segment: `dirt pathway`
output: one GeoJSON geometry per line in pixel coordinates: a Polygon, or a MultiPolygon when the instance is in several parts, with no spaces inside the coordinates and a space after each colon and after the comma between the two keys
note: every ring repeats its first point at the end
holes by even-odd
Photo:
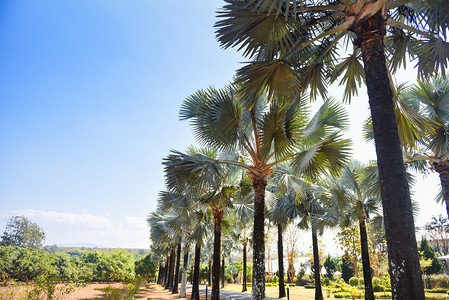
{"type": "MultiPolygon", "coordinates": [[[[162,299],[186,299],[190,300],[191,294],[190,290],[187,291],[187,298],[179,298],[179,294],[173,294],[167,290],[164,290],[161,286],[151,283],[146,289],[142,288],[135,296],[136,299],[155,299],[153,300],[162,299]]],[[[110,285],[111,284],[92,284],[85,287],[79,287],[64,299],[74,300],[101,299],[102,294],[102,289],[110,285]]],[[[204,300],[206,299],[204,294],[200,294],[200,300],[204,300]]]]}

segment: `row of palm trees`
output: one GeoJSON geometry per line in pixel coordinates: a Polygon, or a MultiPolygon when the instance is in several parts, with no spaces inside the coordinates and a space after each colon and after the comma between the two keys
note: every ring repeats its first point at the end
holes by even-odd
{"type": "MultiPolygon", "coordinates": [[[[347,123],[346,115],[339,105],[326,101],[312,118],[308,118],[305,102],[293,107],[274,101],[267,103],[265,98],[259,97],[258,107],[253,112],[245,110],[232,87],[228,86],[223,90],[210,89],[206,92],[200,91],[186,99],[181,109],[181,118],[190,119],[196,135],[208,148],[199,149],[189,148],[186,154],[174,151],[164,162],[168,192],[162,192],[159,201],[158,210],[170,219],[165,221],[172,235],[188,236],[189,241],[198,240],[196,251],[199,255],[202,242],[206,235],[207,219],[214,220],[214,247],[212,279],[212,297],[218,300],[222,221],[226,211],[233,208],[233,226],[244,228],[252,217],[253,206],[251,199],[257,198],[255,185],[260,183],[251,171],[264,169],[270,172],[260,197],[263,197],[264,207],[272,207],[266,216],[278,226],[279,254],[282,255],[282,229],[285,224],[299,218],[298,225],[304,229],[311,225],[314,254],[314,260],[319,262],[318,255],[317,232],[321,232],[325,227],[348,223],[351,216],[359,222],[366,299],[373,299],[366,229],[366,220],[371,212],[379,212],[380,186],[377,176],[377,166],[363,167],[354,162],[347,166],[350,141],[340,137],[339,132],[347,123]],[[338,175],[338,170],[343,172],[337,180],[328,179],[316,184],[323,175],[338,175]],[[245,149],[271,149],[258,152],[259,156],[244,152],[245,149]],[[265,197],[271,194],[275,195],[273,203],[265,204],[265,197]],[[268,178],[276,182],[267,191],[268,178]],[[285,144],[292,148],[285,151],[285,144]],[[199,209],[206,206],[209,211],[199,209]],[[221,148],[220,154],[215,148],[221,148]],[[192,226],[194,220],[199,223],[192,226]],[[257,140],[255,136],[264,137],[257,140]]],[[[425,83],[420,83],[415,88],[402,93],[398,99],[397,112],[398,120],[425,120],[426,112],[418,109],[417,102],[426,103],[430,100],[419,95],[425,83]],[[411,113],[406,107],[421,115],[421,119],[411,113]]],[[[437,87],[449,87],[448,80],[438,78],[426,84],[434,86],[431,90],[439,96],[430,99],[449,99],[449,88],[445,90],[437,87]]],[[[161,215],[153,214],[150,220],[153,241],[169,240],[158,233],[154,236],[152,231],[159,231],[161,215]]],[[[316,299],[322,299],[319,268],[315,268],[316,299]]],[[[241,239],[245,252],[249,240],[246,232],[241,239]]],[[[427,143],[429,138],[415,137],[429,148],[432,143],[427,143]]],[[[255,254],[262,249],[261,242],[253,244],[255,254]]],[[[280,282],[280,297],[285,296],[284,285],[280,282]]],[[[177,282],[167,286],[177,293],[177,282]]],[[[199,258],[195,257],[195,270],[199,268],[199,258]]],[[[423,157],[415,154],[410,161],[423,157]]],[[[257,271],[254,267],[253,274],[255,284],[257,271]]],[[[424,128],[431,129],[436,124],[429,121],[431,125],[424,128]]],[[[283,273],[281,255],[279,271],[283,273]]],[[[193,296],[199,292],[194,284],[193,296]]],[[[265,223],[265,208],[261,213],[265,223]]],[[[178,254],[181,244],[177,242],[178,254]]],[[[179,255],[176,270],[179,270],[179,255]]],[[[257,236],[254,228],[253,240],[257,236]]],[[[199,278],[194,273],[194,281],[199,278]]],[[[429,130],[433,134],[439,131],[429,130]]],[[[243,290],[247,290],[244,282],[243,290]]]]}
{"type": "MultiPolygon", "coordinates": [[[[402,65],[407,53],[417,59],[419,73],[422,78],[445,70],[449,53],[449,48],[444,40],[448,24],[449,8],[444,1],[390,0],[365,1],[361,0],[322,1],[292,0],[226,0],[226,4],[219,15],[222,19],[217,24],[217,37],[224,48],[238,46],[251,61],[237,72],[237,89],[231,86],[218,90],[212,88],[196,92],[184,102],[180,113],[181,119],[190,120],[197,140],[208,148],[207,152],[215,151],[215,155],[195,151],[188,154],[174,152],[164,161],[167,187],[170,191],[204,203],[208,203],[216,225],[222,221],[224,208],[215,202],[232,203],[235,194],[225,192],[232,177],[231,169],[238,168],[247,172],[238,177],[249,177],[254,193],[253,274],[253,299],[264,299],[264,242],[265,198],[268,181],[276,173],[282,174],[278,167],[288,162],[294,174],[314,183],[325,175],[338,175],[348,163],[349,140],[343,138],[340,131],[346,124],[340,107],[330,102],[324,104],[316,116],[310,119],[303,118],[305,112],[303,95],[307,90],[314,99],[319,94],[326,97],[326,86],[340,77],[346,86],[345,98],[350,99],[361,82],[366,82],[370,102],[372,131],[376,147],[379,179],[393,295],[393,299],[424,299],[414,228],[413,214],[406,172],[402,158],[401,139],[405,136],[398,133],[398,103],[396,90],[392,87],[390,74],[402,65]],[[338,46],[352,41],[354,52],[337,65],[338,46]],[[225,196],[221,201],[215,200],[214,196],[225,196]],[[264,94],[271,102],[267,103],[264,94]]],[[[436,171],[444,160],[439,158],[431,163],[436,171]]],[[[215,226],[217,247],[219,239],[219,226],[215,226]]],[[[218,284],[212,294],[218,300],[218,284]]],[[[420,138],[417,130],[412,133],[412,138],[420,138]]],[[[421,139],[422,144],[430,146],[426,139],[421,139]]]]}
{"type": "Polygon", "coordinates": [[[327,85],[341,78],[340,83],[345,85],[345,99],[350,100],[362,82],[366,83],[372,120],[372,126],[376,150],[390,270],[393,299],[424,299],[424,288],[422,282],[415,236],[412,206],[395,115],[394,99],[396,95],[391,83],[391,74],[404,65],[408,55],[417,62],[419,76],[423,78],[446,71],[449,49],[445,39],[449,22],[449,6],[446,1],[434,0],[429,1],[407,0],[317,0],[225,0],[226,4],[219,13],[221,20],[216,23],[218,40],[224,48],[237,47],[250,61],[237,71],[237,80],[240,94],[249,108],[261,93],[292,100],[307,91],[315,98],[319,95],[326,97],[327,85]],[[352,44],[354,49],[345,59],[338,61],[343,49],[352,44]]]}

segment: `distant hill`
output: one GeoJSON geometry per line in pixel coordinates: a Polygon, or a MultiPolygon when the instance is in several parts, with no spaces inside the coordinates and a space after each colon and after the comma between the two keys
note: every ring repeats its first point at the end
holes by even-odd
{"type": "Polygon", "coordinates": [[[65,244],[55,245],[58,247],[62,247],[62,248],[67,247],[74,248],[72,247],[81,248],[81,247],[88,248],[110,248],[110,247],[102,245],[91,243],[73,243],[69,244],[65,244]]]}

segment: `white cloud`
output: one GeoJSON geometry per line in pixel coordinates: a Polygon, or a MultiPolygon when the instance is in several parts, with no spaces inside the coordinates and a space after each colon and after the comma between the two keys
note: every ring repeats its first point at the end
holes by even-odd
{"type": "Polygon", "coordinates": [[[145,217],[127,216],[120,218],[115,218],[87,213],[73,213],[41,210],[27,209],[29,210],[7,211],[0,211],[1,225],[5,226],[9,217],[16,215],[22,215],[41,226],[46,234],[46,244],[91,243],[109,247],[134,248],[149,248],[149,231],[145,217]]]}

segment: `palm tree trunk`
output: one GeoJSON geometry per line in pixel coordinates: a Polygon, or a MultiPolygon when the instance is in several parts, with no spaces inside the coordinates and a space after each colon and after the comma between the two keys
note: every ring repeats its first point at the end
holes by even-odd
{"type": "Polygon", "coordinates": [[[192,292],[191,296],[191,300],[199,300],[199,279],[200,263],[201,247],[200,243],[197,242],[195,246],[194,270],[193,275],[192,292]]]}
{"type": "Polygon", "coordinates": [[[361,245],[362,263],[363,267],[363,271],[365,290],[365,300],[375,300],[374,295],[372,282],[370,261],[368,249],[368,242],[365,219],[360,219],[359,222],[360,233],[361,245]]]}
{"type": "Polygon", "coordinates": [[[169,287],[169,281],[171,261],[171,255],[169,255],[167,261],[167,265],[166,263],[167,267],[166,269],[164,284],[164,289],[168,289],[169,287]]]}
{"type": "Polygon", "coordinates": [[[279,298],[282,298],[286,296],[285,289],[284,279],[283,250],[282,226],[279,222],[278,225],[278,262],[279,282],[279,298]]]}
{"type": "Polygon", "coordinates": [[[186,288],[187,274],[188,262],[189,250],[189,246],[186,246],[184,250],[184,254],[182,272],[182,276],[181,287],[179,295],[180,298],[186,298],[186,288]]]}
{"type": "Polygon", "coordinates": [[[320,263],[319,256],[318,241],[315,229],[314,229],[312,225],[312,239],[313,245],[312,243],[313,248],[314,266],[315,291],[315,300],[323,300],[323,296],[322,291],[320,277],[320,263]]]}
{"type": "Polygon", "coordinates": [[[178,293],[179,277],[180,264],[181,256],[181,244],[179,241],[177,248],[177,255],[175,273],[174,278],[174,282],[173,286],[172,293],[178,293]]]}
{"type": "Polygon", "coordinates": [[[162,278],[163,266],[162,261],[159,265],[158,276],[156,282],[157,284],[161,284],[162,278]]]}
{"type": "Polygon", "coordinates": [[[378,13],[369,19],[358,23],[352,30],[358,35],[357,42],[361,47],[372,120],[382,198],[385,229],[388,248],[389,266],[393,299],[424,299],[424,290],[419,262],[412,208],[409,191],[394,111],[393,98],[385,59],[383,39],[386,31],[385,22],[382,15],[378,13]]]}
{"type": "Polygon", "coordinates": [[[244,241],[243,244],[243,271],[242,288],[242,292],[248,291],[247,290],[247,274],[246,270],[247,266],[247,241],[244,241]]]}
{"type": "Polygon", "coordinates": [[[222,260],[221,276],[222,279],[221,284],[221,288],[224,288],[225,284],[225,260],[223,255],[222,260]]]}
{"type": "Polygon", "coordinates": [[[214,250],[213,255],[212,278],[212,289],[211,300],[219,300],[220,294],[219,286],[220,282],[220,258],[221,252],[220,254],[221,248],[221,223],[223,215],[223,211],[218,211],[214,210],[214,250]]]}
{"type": "Polygon", "coordinates": [[[208,285],[211,286],[212,286],[212,262],[209,258],[208,269],[208,285]]]}
{"type": "Polygon", "coordinates": [[[253,186],[255,195],[254,210],[253,254],[253,273],[252,296],[253,300],[265,299],[265,245],[264,224],[265,216],[264,218],[265,198],[265,190],[267,182],[264,178],[253,178],[253,186]]]}
{"type": "Polygon", "coordinates": [[[173,288],[174,278],[175,260],[176,260],[175,255],[175,248],[173,248],[170,255],[170,263],[168,280],[168,284],[166,288],[170,289],[169,290],[170,292],[173,288]]]}
{"type": "Polygon", "coordinates": [[[168,274],[169,258],[169,257],[168,255],[165,262],[165,266],[164,268],[162,277],[162,281],[161,286],[162,284],[165,288],[166,282],[167,284],[168,274]]]}

